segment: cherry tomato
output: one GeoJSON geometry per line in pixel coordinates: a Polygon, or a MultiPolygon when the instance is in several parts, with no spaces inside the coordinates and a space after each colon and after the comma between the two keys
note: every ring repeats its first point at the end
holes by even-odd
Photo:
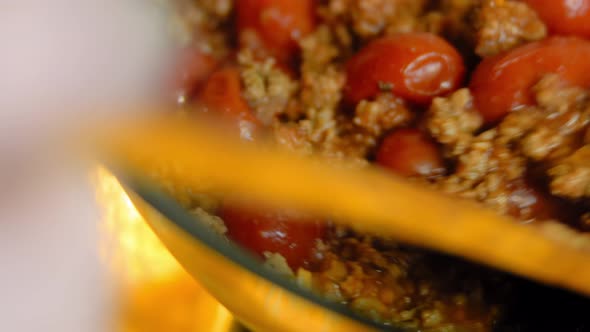
{"type": "Polygon", "coordinates": [[[235,68],[227,67],[217,71],[210,76],[200,93],[199,100],[207,111],[214,112],[220,114],[226,118],[234,121],[238,127],[241,137],[245,139],[252,139],[257,129],[259,122],[248,105],[246,101],[242,96],[242,90],[239,71],[235,68]]]}
{"type": "Polygon", "coordinates": [[[277,253],[282,255],[293,270],[306,265],[311,260],[318,240],[323,238],[327,227],[321,222],[299,214],[275,211],[256,210],[242,206],[223,204],[219,216],[223,219],[228,230],[228,237],[243,246],[262,257],[264,252],[277,253]]]}
{"type": "Polygon", "coordinates": [[[541,77],[549,73],[557,74],[563,79],[573,85],[586,87],[590,85],[590,41],[574,37],[551,37],[545,40],[528,44],[498,55],[484,59],[478,66],[474,72],[469,86],[474,97],[475,105],[488,124],[501,120],[507,113],[516,108],[534,103],[531,87],[538,82],[541,77]]]}
{"type": "Polygon", "coordinates": [[[516,181],[511,184],[510,193],[508,200],[508,214],[519,219],[529,220],[539,217],[544,219],[549,217],[550,213],[550,205],[547,198],[539,191],[521,181],[516,181]]]}
{"type": "Polygon", "coordinates": [[[288,61],[298,50],[297,40],[298,40],[314,30],[314,14],[315,0],[239,0],[236,2],[237,22],[237,28],[240,41],[246,31],[255,32],[261,43],[266,49],[280,61],[288,61]]]}
{"type": "Polygon", "coordinates": [[[583,37],[590,37],[590,0],[526,0],[524,1],[535,10],[548,27],[551,32],[559,34],[577,35],[583,37]]]}
{"type": "Polygon", "coordinates": [[[174,95],[175,101],[182,104],[186,102],[198,89],[202,84],[215,69],[218,64],[217,60],[210,55],[196,48],[187,48],[180,53],[178,59],[177,67],[174,73],[173,82],[174,95]]]}
{"type": "Polygon", "coordinates": [[[350,103],[358,103],[360,100],[373,97],[383,90],[392,91],[395,95],[416,103],[429,103],[433,98],[455,90],[461,84],[465,70],[462,58],[455,48],[443,39],[435,35],[426,33],[408,33],[384,37],[371,42],[350,59],[347,65],[347,82],[345,88],[345,98],[350,103]]]}
{"type": "Polygon", "coordinates": [[[420,131],[416,129],[399,129],[386,136],[380,145],[377,154],[377,163],[403,176],[432,176],[441,175],[445,171],[442,157],[436,144],[420,131]]]}

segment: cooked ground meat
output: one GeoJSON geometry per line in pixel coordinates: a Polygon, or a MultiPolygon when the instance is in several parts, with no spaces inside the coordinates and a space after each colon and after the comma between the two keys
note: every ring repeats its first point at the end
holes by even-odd
{"type": "MultiPolygon", "coordinates": [[[[244,105],[262,125],[264,133],[280,146],[302,155],[319,154],[330,161],[347,162],[353,167],[363,167],[375,162],[377,152],[388,135],[409,130],[426,138],[402,140],[398,150],[409,150],[399,158],[419,165],[433,150],[445,171],[435,177],[415,176],[412,181],[436,188],[447,194],[477,201],[499,213],[509,215],[557,241],[585,250],[589,248],[590,215],[587,200],[590,196],[590,96],[586,80],[582,83],[571,73],[544,67],[529,85],[514,96],[528,101],[512,105],[500,119],[489,120],[482,111],[486,104],[477,103],[477,91],[462,84],[464,70],[468,78],[472,66],[481,60],[474,54],[490,59],[494,55],[546,37],[547,29],[539,17],[525,2],[492,0],[333,0],[289,2],[289,7],[314,2],[313,29],[305,35],[296,29],[281,37],[282,30],[299,23],[298,17],[291,17],[274,26],[270,38],[250,27],[248,31],[234,31],[234,1],[225,0],[179,1],[181,6],[178,23],[179,39],[186,45],[195,45],[220,62],[240,69],[241,93],[221,99],[244,105]],[[391,62],[383,62],[361,73],[376,79],[367,81],[367,90],[376,92],[353,102],[347,96],[347,82],[366,77],[347,77],[348,60],[365,46],[401,32],[431,33],[406,47],[417,50],[447,43],[438,40],[442,35],[450,44],[417,58],[397,60],[399,51],[381,43],[391,62]],[[280,37],[298,46],[289,61],[269,56],[268,41],[285,43],[280,37]],[[448,48],[455,48],[464,56],[465,68],[455,68],[448,60],[448,48]],[[435,80],[450,73],[458,75],[442,82],[435,80]],[[380,74],[393,76],[391,80],[382,80],[380,74]],[[407,67],[389,70],[401,62],[407,67]]],[[[376,321],[429,331],[491,331],[494,325],[508,311],[513,283],[506,277],[470,264],[442,257],[380,237],[329,225],[325,236],[317,244],[317,255],[307,267],[292,267],[280,251],[261,253],[267,265],[280,270],[329,299],[346,304],[376,321]]],[[[168,169],[154,169],[150,173],[184,204],[199,215],[218,212],[223,203],[204,188],[188,188],[173,175],[174,164],[168,169]]],[[[282,1],[275,1],[273,15],[289,15],[280,12],[282,1]]],[[[529,72],[515,72],[514,81],[525,80],[529,72]]],[[[222,233],[218,218],[208,219],[222,233]]],[[[263,21],[278,18],[263,16],[263,21]]],[[[257,224],[245,225],[255,230],[257,224]]]]}
{"type": "Polygon", "coordinates": [[[227,233],[227,228],[224,223],[222,219],[217,216],[213,215],[205,210],[201,207],[198,207],[191,211],[196,217],[200,221],[220,235],[223,235],[227,233]]]}
{"type": "Polygon", "coordinates": [[[474,52],[481,56],[491,56],[510,49],[527,42],[543,39],[547,33],[547,29],[534,10],[533,10],[525,3],[517,1],[503,0],[484,0],[482,4],[474,18],[477,31],[477,43],[474,52]]]}
{"type": "Polygon", "coordinates": [[[207,53],[211,53],[220,58],[228,54],[230,46],[229,42],[230,36],[228,32],[224,29],[224,25],[232,8],[233,1],[225,0],[218,1],[214,0],[200,1],[196,3],[188,0],[173,0],[178,8],[174,11],[175,16],[172,22],[172,32],[181,44],[195,46],[207,53]]]}
{"type": "Polygon", "coordinates": [[[436,185],[438,189],[463,197],[478,200],[493,208],[500,213],[513,215],[525,220],[531,218],[530,203],[520,200],[518,195],[521,191],[519,180],[524,176],[526,160],[501,142],[498,138],[497,130],[492,129],[472,138],[468,146],[456,159],[456,169],[455,173],[445,178],[440,179],[436,185]]]}
{"type": "MultiPolygon", "coordinates": [[[[485,271],[466,270],[459,267],[449,269],[445,266],[449,261],[434,259],[430,256],[414,250],[409,250],[392,241],[340,231],[328,245],[330,249],[322,263],[322,272],[315,275],[314,283],[316,288],[327,297],[339,302],[348,303],[357,310],[378,321],[395,321],[406,327],[430,329],[436,327],[442,330],[446,328],[464,329],[470,331],[484,331],[486,326],[498,312],[496,308],[483,312],[479,310],[490,304],[483,302],[485,297],[478,277],[480,273],[489,273],[485,271]],[[457,278],[461,278],[462,283],[456,283],[457,278]]],[[[502,288],[506,285],[497,284],[502,288]]]]}
{"type": "Polygon", "coordinates": [[[587,197],[590,197],[590,146],[586,145],[569,156],[558,162],[556,166],[552,167],[548,172],[551,177],[551,192],[556,195],[575,199],[587,197]]]}
{"type": "Polygon", "coordinates": [[[468,89],[460,89],[447,98],[435,98],[432,103],[427,115],[426,126],[432,136],[446,147],[446,154],[452,157],[459,156],[465,152],[474,138],[475,131],[481,127],[483,121],[480,115],[474,110],[473,105],[472,97],[468,89]]]}
{"type": "Polygon", "coordinates": [[[387,131],[397,127],[407,125],[413,120],[414,115],[401,98],[397,98],[390,93],[383,93],[376,97],[374,101],[362,100],[356,107],[353,122],[356,125],[364,129],[370,134],[374,136],[380,136],[387,131]]]}
{"type": "Polygon", "coordinates": [[[338,137],[337,118],[337,108],[341,100],[342,93],[345,77],[340,65],[335,62],[339,52],[338,48],[335,44],[334,36],[328,26],[319,26],[316,32],[301,41],[302,53],[301,78],[301,103],[305,118],[301,124],[308,131],[310,141],[319,147],[330,145],[338,137]]]}
{"type": "Polygon", "coordinates": [[[419,16],[423,13],[426,3],[424,0],[369,0],[365,1],[351,0],[330,0],[322,12],[323,16],[329,21],[351,29],[358,36],[362,38],[372,38],[384,34],[413,31],[419,23],[419,16]]]}
{"type": "Polygon", "coordinates": [[[567,86],[556,75],[548,75],[541,79],[533,88],[536,97],[537,105],[533,107],[526,107],[512,112],[495,128],[474,136],[473,134],[481,125],[481,120],[473,108],[468,90],[459,90],[448,98],[438,98],[434,100],[428,113],[427,126],[432,136],[438,140],[446,149],[448,157],[456,157],[456,169],[454,174],[440,180],[436,187],[444,191],[457,194],[462,197],[474,198],[485,203],[502,213],[510,214],[524,220],[532,218],[531,204],[523,203],[517,204],[515,212],[515,193],[522,192],[519,188],[520,179],[525,178],[527,161],[553,161],[557,164],[551,168],[547,174],[551,177],[551,193],[555,195],[576,198],[583,197],[588,184],[587,165],[588,160],[581,160],[575,152],[580,133],[584,133],[588,125],[587,92],[581,88],[567,86]]]}
{"type": "Polygon", "coordinates": [[[533,116],[530,122],[535,124],[528,130],[520,130],[523,137],[521,141],[521,149],[526,156],[537,161],[541,160],[562,158],[572,153],[576,146],[575,141],[579,141],[578,136],[585,131],[590,120],[590,113],[587,91],[577,87],[569,87],[555,75],[545,76],[534,88],[538,106],[536,111],[541,114],[533,116]]]}
{"type": "Polygon", "coordinates": [[[258,119],[267,125],[271,124],[278,115],[285,112],[289,103],[297,90],[297,83],[290,78],[288,74],[276,66],[274,58],[269,58],[265,60],[255,60],[253,54],[249,49],[244,49],[238,56],[238,61],[242,68],[241,74],[243,82],[245,88],[243,94],[251,108],[253,109],[258,119]]]}
{"type": "Polygon", "coordinates": [[[368,163],[366,158],[370,150],[376,146],[377,142],[376,137],[357,125],[353,124],[348,116],[338,116],[337,121],[338,135],[332,140],[323,145],[321,153],[325,157],[341,161],[350,161],[352,165],[363,166],[368,163]]]}

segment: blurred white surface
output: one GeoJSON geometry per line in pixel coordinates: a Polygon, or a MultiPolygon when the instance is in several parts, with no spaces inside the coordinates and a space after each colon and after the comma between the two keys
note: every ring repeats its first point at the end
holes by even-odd
{"type": "Polygon", "coordinates": [[[110,331],[109,318],[110,291],[98,259],[96,223],[99,218],[85,168],[58,145],[48,145],[67,131],[68,127],[111,117],[116,121],[116,108],[102,107],[100,112],[91,114],[84,111],[93,106],[118,105],[157,98],[158,81],[167,63],[170,48],[166,32],[166,14],[149,0],[2,0],[0,4],[0,140],[0,180],[3,185],[0,198],[0,331],[110,331]]]}
{"type": "Polygon", "coordinates": [[[158,77],[162,74],[163,60],[170,48],[166,36],[166,15],[156,0],[3,0],[0,4],[0,74],[0,150],[13,147],[13,141],[8,147],[6,141],[18,140],[21,144],[40,139],[50,131],[63,128],[64,123],[76,123],[80,121],[92,121],[97,117],[101,118],[118,109],[105,107],[99,114],[79,111],[84,107],[111,104],[115,102],[124,103],[156,97],[158,77]]]}
{"type": "Polygon", "coordinates": [[[106,275],[98,261],[96,222],[98,214],[93,203],[92,188],[85,186],[86,180],[81,171],[72,168],[70,172],[60,172],[54,169],[21,190],[14,190],[15,195],[2,202],[0,229],[0,265],[2,269],[0,276],[0,331],[110,331],[111,290],[106,275]]]}

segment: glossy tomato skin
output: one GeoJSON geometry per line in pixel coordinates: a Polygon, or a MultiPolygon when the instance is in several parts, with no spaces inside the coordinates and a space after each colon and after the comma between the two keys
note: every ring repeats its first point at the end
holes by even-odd
{"type": "Polygon", "coordinates": [[[258,210],[238,205],[224,204],[220,211],[219,216],[223,219],[228,230],[228,237],[263,258],[264,252],[279,253],[284,257],[291,268],[295,270],[306,265],[312,259],[318,240],[324,238],[327,227],[322,222],[300,214],[268,210],[258,210]]]}
{"type": "Polygon", "coordinates": [[[586,87],[590,85],[590,41],[575,37],[563,37],[555,36],[541,41],[528,44],[498,55],[484,59],[473,72],[469,87],[474,97],[475,105],[487,123],[492,124],[499,121],[509,112],[524,105],[532,105],[534,101],[531,89],[544,75],[551,73],[559,75],[562,79],[573,85],[586,87]]]}
{"type": "Polygon", "coordinates": [[[535,10],[548,27],[551,33],[567,35],[575,35],[586,38],[590,37],[590,0],[525,0],[525,2],[535,10]]]}
{"type": "Polygon", "coordinates": [[[183,104],[191,98],[198,90],[218,65],[218,61],[212,56],[195,47],[189,47],[180,51],[178,55],[172,79],[172,86],[175,102],[183,104]]]}
{"type": "Polygon", "coordinates": [[[416,103],[427,104],[435,97],[451,92],[459,87],[464,77],[465,69],[462,57],[453,46],[443,39],[435,35],[426,33],[407,33],[383,37],[369,43],[348,61],[346,68],[347,74],[347,82],[345,86],[345,98],[350,104],[355,104],[362,100],[376,96],[382,90],[391,90],[395,95],[416,103]]]}
{"type": "Polygon", "coordinates": [[[542,220],[553,218],[555,214],[553,210],[553,206],[551,200],[539,190],[522,181],[514,181],[509,188],[508,205],[508,213],[509,215],[518,219],[531,220],[539,219],[542,220]]]}
{"type": "Polygon", "coordinates": [[[260,123],[253,113],[251,109],[242,95],[242,89],[239,71],[235,68],[231,67],[227,67],[214,72],[209,78],[203,87],[199,95],[199,102],[203,106],[205,111],[220,115],[224,118],[232,122],[236,125],[241,137],[249,140],[253,139],[260,127],[260,123]]]}
{"type": "Polygon", "coordinates": [[[236,3],[237,26],[238,38],[242,39],[244,33],[251,32],[255,32],[257,37],[262,46],[280,61],[285,62],[292,58],[298,49],[297,41],[311,32],[315,26],[314,14],[315,0],[238,0],[236,3]]]}
{"type": "Polygon", "coordinates": [[[437,145],[428,137],[423,133],[417,129],[399,129],[387,135],[381,143],[378,150],[376,160],[378,164],[402,176],[424,176],[429,177],[443,174],[445,170],[444,166],[444,162],[437,145]]]}
{"type": "Polygon", "coordinates": [[[237,69],[231,67],[227,67],[219,70],[212,74],[201,91],[200,100],[205,106],[213,111],[228,115],[239,117],[251,117],[252,113],[246,101],[242,96],[242,89],[241,85],[240,74],[237,69]]]}

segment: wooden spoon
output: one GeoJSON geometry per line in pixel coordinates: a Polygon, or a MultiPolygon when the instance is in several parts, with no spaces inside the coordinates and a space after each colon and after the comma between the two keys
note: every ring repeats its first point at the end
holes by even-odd
{"type": "Polygon", "coordinates": [[[567,288],[590,296],[590,254],[564,241],[558,241],[533,226],[519,224],[511,218],[500,215],[473,202],[450,197],[399,178],[374,167],[356,168],[341,164],[328,163],[317,158],[302,158],[276,149],[271,146],[244,142],[230,137],[206,122],[185,120],[150,121],[135,126],[120,128],[102,139],[102,147],[138,172],[157,169],[166,169],[169,176],[180,180],[188,186],[200,187],[204,184],[219,191],[235,193],[274,204],[301,207],[318,214],[336,216],[335,221],[365,232],[394,238],[406,243],[441,251],[546,283],[567,288]]]}

